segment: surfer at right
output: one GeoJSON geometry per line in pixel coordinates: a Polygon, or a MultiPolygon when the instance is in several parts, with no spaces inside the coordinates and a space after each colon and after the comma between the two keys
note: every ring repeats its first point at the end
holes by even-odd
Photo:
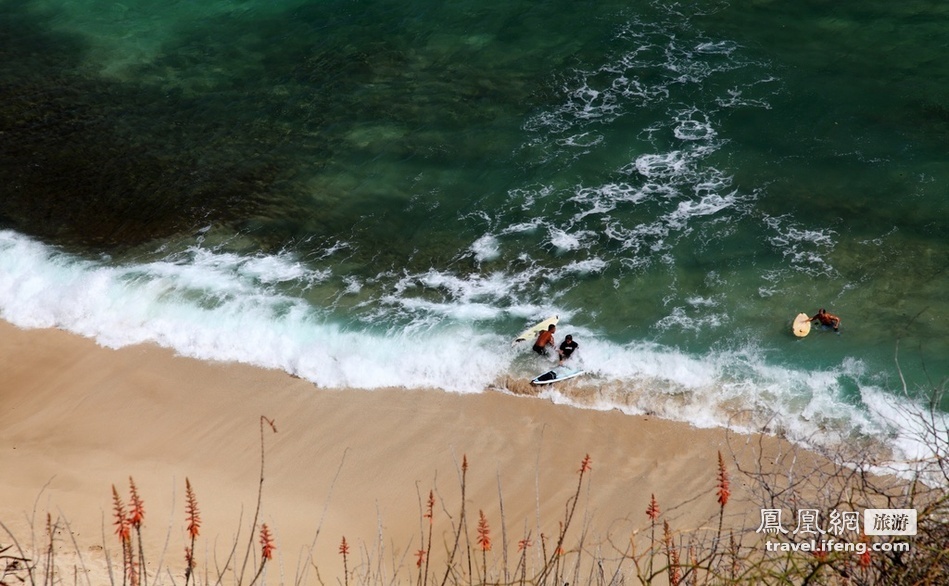
{"type": "Polygon", "coordinates": [[[818,311],[809,321],[819,321],[822,326],[832,327],[835,332],[839,332],[839,327],[841,321],[839,317],[828,312],[824,308],[820,308],[818,311]]]}
{"type": "Polygon", "coordinates": [[[568,334],[563,342],[559,347],[558,351],[559,359],[559,365],[563,365],[565,361],[569,359],[574,352],[579,348],[579,344],[573,340],[573,336],[568,334]]]}

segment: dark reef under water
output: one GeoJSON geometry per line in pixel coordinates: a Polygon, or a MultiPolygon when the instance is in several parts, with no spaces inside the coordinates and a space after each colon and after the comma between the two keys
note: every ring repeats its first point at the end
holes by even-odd
{"type": "MultiPolygon", "coordinates": [[[[324,169],[337,170],[380,158],[390,161],[420,159],[424,165],[464,167],[511,155],[510,137],[495,131],[496,118],[517,118],[539,100],[556,99],[544,72],[515,71],[499,81],[471,57],[479,49],[465,46],[427,46],[432,31],[418,32],[411,22],[389,21],[392,7],[383,2],[360,13],[335,5],[285,10],[242,18],[225,14],[205,18],[198,27],[169,33],[153,60],[128,67],[121,76],[102,74],[87,57],[92,50],[89,39],[55,28],[55,11],[40,11],[25,0],[0,1],[0,181],[6,188],[0,202],[0,225],[54,243],[111,251],[218,225],[250,234],[267,250],[323,231],[338,218],[326,218],[310,181],[324,169]],[[384,127],[399,129],[395,140],[353,145],[353,133],[384,127]],[[482,137],[474,141],[457,140],[452,133],[473,131],[482,137]],[[286,31],[290,10],[296,31],[286,31]]],[[[355,219],[362,215],[346,208],[344,186],[326,198],[327,206],[338,204],[355,219]]],[[[564,49],[554,60],[568,59],[573,49],[564,49]]]]}
{"type": "Polygon", "coordinates": [[[0,225],[56,243],[107,249],[134,245],[214,223],[236,222],[258,212],[278,180],[281,168],[260,134],[242,125],[224,127],[219,117],[201,115],[203,98],[151,86],[136,86],[102,77],[83,68],[83,41],[64,33],[51,32],[45,17],[26,11],[24,2],[7,2],[0,5],[0,85],[0,181],[5,187],[0,203],[0,225]]]}

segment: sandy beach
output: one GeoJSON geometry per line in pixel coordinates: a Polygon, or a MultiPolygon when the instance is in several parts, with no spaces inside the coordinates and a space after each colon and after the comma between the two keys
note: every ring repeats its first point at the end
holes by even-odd
{"type": "MultiPolygon", "coordinates": [[[[67,519],[81,551],[100,551],[104,522],[107,548],[118,550],[111,528],[112,484],[126,502],[130,475],[146,503],[146,541],[159,551],[169,542],[164,565],[181,568],[185,540],[184,488],[187,477],[194,487],[202,516],[200,559],[211,549],[222,555],[242,526],[240,552],[255,508],[261,460],[261,415],[273,420],[278,433],[264,426],[265,476],[260,517],[275,533],[279,557],[290,582],[302,551],[307,551],[320,531],[312,554],[324,580],[343,573],[338,547],[344,535],[355,551],[378,552],[414,569],[413,553],[420,548],[422,500],[435,491],[436,543],[450,540],[450,516],[458,518],[461,462],[467,456],[466,505],[470,520],[483,510],[492,527],[496,555],[501,556],[501,507],[510,556],[525,533],[555,535],[567,501],[576,489],[580,462],[588,453],[593,464],[579,502],[577,527],[584,526],[590,544],[648,527],[645,511],[653,493],[676,531],[690,531],[718,518],[715,490],[717,453],[721,449],[732,470],[732,497],[725,520],[726,530],[756,525],[760,509],[743,494],[744,480],[734,469],[734,455],[750,464],[758,457],[759,439],[647,417],[558,406],[544,400],[493,391],[457,394],[436,390],[379,389],[370,391],[322,389],[283,373],[239,364],[209,363],[182,357],[152,345],[109,350],[89,340],[55,329],[23,330],[3,321],[0,325],[0,471],[0,520],[25,540],[31,519],[41,541],[46,514],[67,519]]],[[[773,438],[764,438],[766,461],[789,446],[773,438]]],[[[71,540],[61,536],[60,547],[72,549],[71,540]]]]}

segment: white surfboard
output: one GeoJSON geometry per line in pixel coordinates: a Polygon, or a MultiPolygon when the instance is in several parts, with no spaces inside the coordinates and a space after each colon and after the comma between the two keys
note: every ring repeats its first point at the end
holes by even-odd
{"type": "Polygon", "coordinates": [[[799,313],[795,318],[792,327],[794,335],[798,337],[803,337],[807,336],[811,328],[811,322],[808,315],[804,313],[799,313]]]}
{"type": "Polygon", "coordinates": [[[559,320],[559,316],[555,315],[548,318],[526,329],[522,332],[513,340],[511,345],[513,346],[523,341],[528,340],[533,341],[541,331],[548,329],[549,325],[556,325],[559,320]]]}
{"type": "Polygon", "coordinates": [[[532,385],[545,385],[563,381],[582,375],[586,371],[565,366],[558,366],[534,378],[531,382],[532,385]]]}

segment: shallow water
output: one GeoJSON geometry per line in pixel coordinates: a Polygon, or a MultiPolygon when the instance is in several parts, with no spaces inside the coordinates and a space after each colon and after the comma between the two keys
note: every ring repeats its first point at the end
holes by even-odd
{"type": "Polygon", "coordinates": [[[602,408],[653,412],[707,426],[733,422],[783,433],[816,446],[875,436],[902,450],[916,449],[897,434],[896,409],[940,386],[949,374],[947,144],[949,129],[946,9],[921,2],[828,6],[824,3],[646,3],[509,2],[500,7],[461,1],[435,7],[423,2],[68,2],[0,1],[3,96],[0,102],[0,316],[27,328],[58,325],[114,346],[150,340],[196,357],[242,361],[283,369],[325,386],[430,386],[463,393],[534,376],[548,367],[508,341],[527,324],[559,313],[562,333],[574,333],[588,378],[549,397],[602,408]],[[842,317],[841,335],[819,330],[799,341],[790,334],[790,320],[823,307],[842,317]]]}

